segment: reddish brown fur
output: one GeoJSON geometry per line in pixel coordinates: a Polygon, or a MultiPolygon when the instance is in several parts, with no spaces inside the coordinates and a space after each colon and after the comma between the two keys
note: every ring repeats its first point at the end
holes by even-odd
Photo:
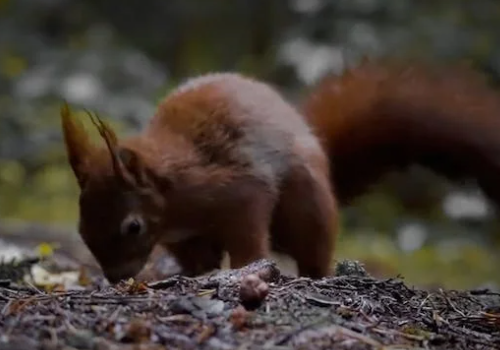
{"type": "Polygon", "coordinates": [[[382,65],[368,62],[339,77],[329,77],[318,86],[304,104],[304,111],[322,139],[331,159],[331,174],[339,204],[345,204],[364,192],[384,174],[391,170],[397,170],[414,163],[429,167],[451,179],[475,179],[483,189],[496,203],[500,205],[500,190],[497,179],[500,169],[500,96],[488,86],[480,75],[463,66],[441,67],[422,64],[418,65],[402,65],[398,64],[382,65]]]}
{"type": "Polygon", "coordinates": [[[415,162],[427,165],[452,177],[473,176],[494,199],[500,199],[493,175],[498,174],[495,149],[500,99],[472,74],[461,69],[437,71],[430,67],[403,67],[375,65],[367,63],[339,78],[330,77],[317,87],[304,104],[305,115],[323,141],[323,148],[309,129],[304,118],[267,85],[232,74],[213,75],[190,81],[164,99],[147,129],[134,137],[118,141],[105,148],[91,147],[81,127],[71,119],[68,110],[62,113],[64,131],[69,160],[81,187],[80,210],[80,233],[112,282],[139,273],[154,244],[161,244],[175,255],[186,274],[199,274],[220,266],[223,251],[228,251],[232,267],[238,267],[268,255],[271,250],[289,254],[297,261],[300,275],[319,277],[328,274],[334,248],[337,229],[337,208],[330,181],[335,184],[336,194],[342,203],[361,193],[385,171],[415,162]],[[139,220],[144,229],[133,235],[130,223],[139,220]]]}

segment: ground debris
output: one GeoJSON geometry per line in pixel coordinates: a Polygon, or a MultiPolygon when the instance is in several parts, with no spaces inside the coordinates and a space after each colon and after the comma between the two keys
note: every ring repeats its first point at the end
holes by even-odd
{"type": "Polygon", "coordinates": [[[66,349],[112,350],[122,349],[294,349],[500,349],[500,295],[486,291],[428,291],[410,288],[398,279],[377,280],[364,273],[347,274],[316,280],[281,275],[273,261],[261,260],[239,270],[226,270],[195,278],[172,276],[165,280],[148,283],[125,281],[115,286],[100,284],[81,290],[65,291],[57,290],[47,291],[28,286],[0,284],[0,349],[66,349]],[[249,274],[257,275],[269,288],[256,310],[245,309],[240,302],[240,283],[249,274]]]}

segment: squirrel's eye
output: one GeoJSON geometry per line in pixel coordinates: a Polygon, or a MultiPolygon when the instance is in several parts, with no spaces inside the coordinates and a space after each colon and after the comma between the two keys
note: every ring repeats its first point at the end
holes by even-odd
{"type": "Polygon", "coordinates": [[[121,231],[123,235],[132,236],[136,236],[142,234],[144,231],[144,224],[143,220],[139,217],[134,216],[130,216],[124,220],[122,224],[122,228],[121,231]]]}
{"type": "Polygon", "coordinates": [[[140,222],[138,220],[134,219],[134,220],[130,222],[127,229],[127,233],[133,235],[139,234],[141,230],[142,226],[140,222]]]}

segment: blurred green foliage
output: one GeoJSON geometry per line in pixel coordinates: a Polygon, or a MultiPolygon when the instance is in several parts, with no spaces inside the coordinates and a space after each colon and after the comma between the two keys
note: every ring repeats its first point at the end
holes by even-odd
{"type": "Polygon", "coordinates": [[[406,282],[412,285],[434,288],[443,288],[466,289],[495,284],[500,284],[500,276],[497,268],[500,263],[500,257],[498,253],[498,248],[485,246],[471,241],[466,244],[457,244],[449,248],[430,244],[412,252],[402,252],[387,235],[374,232],[364,233],[349,232],[340,236],[336,260],[349,259],[361,260],[372,274],[379,277],[393,277],[402,276],[406,282]]]}

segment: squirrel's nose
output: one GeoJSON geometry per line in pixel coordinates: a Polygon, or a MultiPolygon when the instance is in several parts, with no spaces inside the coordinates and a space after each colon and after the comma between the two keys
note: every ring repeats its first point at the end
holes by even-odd
{"type": "Polygon", "coordinates": [[[116,284],[123,280],[125,280],[131,277],[133,277],[127,274],[106,273],[104,273],[105,276],[109,283],[114,284],[116,284]]]}
{"type": "Polygon", "coordinates": [[[123,280],[126,280],[130,278],[135,276],[136,272],[136,269],[118,268],[113,268],[111,269],[103,269],[103,273],[106,278],[111,284],[115,284],[123,280]]]}
{"type": "Polygon", "coordinates": [[[107,266],[102,269],[105,277],[111,284],[115,284],[123,280],[127,280],[127,279],[135,277],[139,273],[143,266],[140,261],[130,261],[132,262],[116,264],[113,266],[107,266]]]}

